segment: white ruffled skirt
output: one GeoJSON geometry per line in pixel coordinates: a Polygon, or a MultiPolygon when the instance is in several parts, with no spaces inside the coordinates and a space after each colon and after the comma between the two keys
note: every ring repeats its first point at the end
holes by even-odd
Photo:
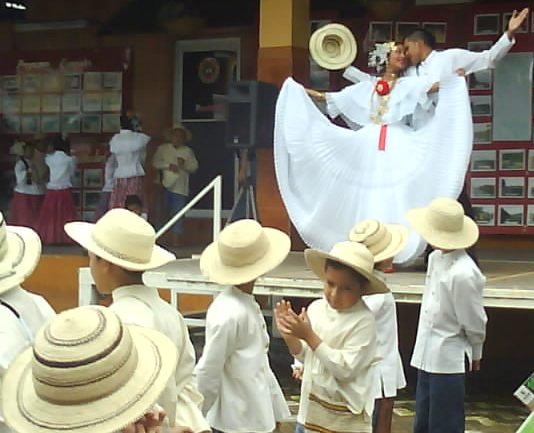
{"type": "MultiPolygon", "coordinates": [[[[440,83],[439,101],[433,119],[421,129],[414,131],[400,122],[387,126],[385,151],[379,151],[380,125],[370,124],[356,131],[335,125],[320,111],[306,93],[303,87],[290,78],[283,85],[277,104],[276,113],[274,146],[276,173],[280,191],[291,220],[303,239],[310,247],[327,251],[337,242],[346,240],[353,225],[362,220],[370,218],[386,223],[399,223],[410,227],[404,215],[409,209],[426,206],[435,197],[457,198],[462,189],[472,147],[472,127],[471,114],[465,79],[453,77],[440,83]]],[[[426,244],[412,229],[408,245],[394,260],[399,264],[407,264],[423,252],[426,244]]]]}

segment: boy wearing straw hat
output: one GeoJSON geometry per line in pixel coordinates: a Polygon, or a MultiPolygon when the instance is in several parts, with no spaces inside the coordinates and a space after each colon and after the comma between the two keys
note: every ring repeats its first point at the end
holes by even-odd
{"type": "MultiPolygon", "coordinates": [[[[373,414],[373,433],[387,433],[391,432],[393,408],[397,390],[406,387],[406,382],[398,346],[398,335],[397,316],[395,300],[391,292],[364,296],[364,302],[374,315],[377,329],[377,353],[381,360],[377,366],[377,377],[375,383],[375,406],[373,414]]],[[[365,220],[354,226],[349,233],[349,240],[361,243],[367,247],[374,257],[375,269],[382,270],[389,269],[395,256],[405,247],[408,237],[408,230],[402,225],[383,224],[375,220],[365,220]]]]}
{"type": "Polygon", "coordinates": [[[300,403],[297,421],[297,432],[305,430],[324,433],[340,431],[349,432],[371,432],[371,418],[374,396],[374,366],[378,360],[377,355],[376,329],[373,315],[362,300],[362,296],[388,292],[386,285],[374,272],[373,256],[365,246],[354,241],[337,242],[329,253],[309,249],[305,251],[305,259],[314,274],[324,281],[324,298],[315,301],[297,315],[287,301],[281,301],[275,308],[276,323],[292,355],[304,363],[300,403]]]}
{"type": "Polygon", "coordinates": [[[257,221],[244,219],[230,224],[220,233],[219,238],[203,251],[200,260],[201,271],[210,281],[229,286],[218,295],[208,309],[206,321],[206,341],[202,356],[197,365],[195,373],[199,388],[204,397],[204,409],[211,426],[217,431],[230,433],[239,432],[266,433],[274,430],[277,422],[288,418],[290,413],[279,385],[270,367],[268,357],[269,339],[263,314],[253,295],[255,280],[275,268],[286,258],[290,248],[290,240],[286,234],[276,229],[262,227],[257,221]]]}
{"type": "MultiPolygon", "coordinates": [[[[20,285],[33,271],[39,262],[41,251],[41,242],[36,232],[29,228],[23,227],[7,226],[2,214],[0,213],[0,369],[0,389],[4,378],[5,371],[19,352],[31,345],[38,330],[56,313],[44,298],[24,290],[20,285]]],[[[6,433],[12,431],[6,426],[3,415],[3,403],[0,393],[0,433],[6,433]]]]}
{"type": "Polygon", "coordinates": [[[54,433],[59,431],[71,433],[111,433],[119,431],[126,433],[158,432],[164,416],[154,405],[175,370],[177,359],[177,350],[172,341],[159,332],[136,326],[124,325],[110,309],[98,306],[86,306],[65,311],[56,316],[38,332],[33,346],[20,353],[9,368],[5,376],[2,391],[6,421],[13,431],[19,433],[54,433]]]}
{"type": "Polygon", "coordinates": [[[416,395],[416,413],[413,433],[455,433],[464,432],[465,422],[464,406],[466,357],[471,371],[479,371],[487,319],[483,305],[483,290],[485,278],[477,266],[465,251],[478,240],[478,228],[475,222],[465,215],[459,202],[449,198],[436,198],[425,208],[413,209],[406,214],[414,229],[435,249],[430,255],[415,345],[410,365],[418,369],[418,377],[416,395]]]}
{"type": "Polygon", "coordinates": [[[157,289],[147,287],[143,284],[142,277],[143,272],[163,265],[175,259],[174,255],[155,244],[156,238],[154,228],[141,217],[125,209],[112,209],[94,224],[83,222],[73,222],[65,225],[66,233],[89,252],[90,269],[98,291],[103,294],[111,294],[113,301],[110,307],[126,324],[135,324],[160,331],[172,340],[178,349],[179,355],[174,377],[167,385],[158,402],[166,411],[171,426],[188,426],[195,433],[210,429],[200,410],[202,397],[193,383],[192,376],[195,360],[195,354],[184,319],[178,311],[160,298],[157,289]]]}

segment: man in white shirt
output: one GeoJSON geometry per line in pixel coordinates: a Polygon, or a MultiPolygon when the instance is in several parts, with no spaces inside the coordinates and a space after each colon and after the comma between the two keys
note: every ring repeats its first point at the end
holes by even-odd
{"type": "Polygon", "coordinates": [[[471,371],[479,371],[485,337],[487,317],[483,307],[483,290],[485,278],[475,263],[464,251],[478,240],[478,228],[475,222],[464,215],[461,205],[457,201],[447,198],[436,198],[425,208],[414,209],[408,212],[407,218],[415,229],[435,250],[430,256],[416,339],[411,365],[419,370],[416,394],[416,413],[413,433],[463,433],[465,425],[464,405],[466,358],[471,371]]]}
{"type": "Polygon", "coordinates": [[[143,283],[142,276],[143,272],[163,265],[175,259],[174,255],[156,245],[154,228],[145,220],[131,211],[119,208],[110,210],[94,224],[82,222],[67,223],[64,228],[68,235],[88,251],[90,268],[98,291],[103,294],[111,294],[113,301],[110,307],[125,324],[134,324],[159,331],[171,339],[178,349],[178,361],[174,377],[168,383],[158,401],[167,414],[171,427],[187,427],[194,433],[209,431],[209,425],[201,414],[202,397],[193,382],[192,374],[195,362],[195,354],[184,319],[178,311],[160,298],[157,289],[146,287],[143,283]]]}

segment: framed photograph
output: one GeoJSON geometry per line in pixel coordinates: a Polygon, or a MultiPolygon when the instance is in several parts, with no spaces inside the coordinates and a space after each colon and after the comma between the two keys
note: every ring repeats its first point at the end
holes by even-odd
{"type": "Polygon", "coordinates": [[[31,114],[40,113],[41,109],[41,100],[40,95],[22,95],[22,114],[31,114]]]}
{"type": "Polygon", "coordinates": [[[473,150],[471,158],[471,171],[476,172],[491,171],[495,171],[497,168],[497,154],[496,150],[473,150]]]}
{"type": "Polygon", "coordinates": [[[478,71],[473,73],[469,75],[469,89],[474,90],[490,90],[492,87],[492,71],[488,69],[486,70],[478,71]]]}
{"type": "Polygon", "coordinates": [[[481,178],[475,177],[477,178],[471,178],[470,183],[470,195],[472,199],[492,198],[496,198],[496,178],[491,178],[487,177],[481,178]]]}
{"type": "Polygon", "coordinates": [[[120,112],[122,108],[122,94],[115,92],[108,92],[102,94],[102,111],[120,112]]]}
{"type": "Polygon", "coordinates": [[[114,133],[119,132],[120,128],[120,115],[118,114],[103,114],[102,117],[102,132],[114,133]]]}
{"type": "Polygon", "coordinates": [[[509,205],[498,205],[498,212],[499,213],[498,220],[498,226],[520,226],[524,225],[524,206],[518,204],[516,205],[513,204],[509,205]]]}
{"type": "Polygon", "coordinates": [[[525,177],[500,177],[499,180],[499,198],[523,198],[525,195],[525,177]]]}
{"type": "Polygon", "coordinates": [[[71,91],[80,91],[82,87],[81,84],[81,74],[77,73],[73,73],[71,74],[65,74],[64,77],[64,91],[68,92],[71,91]]]}
{"type": "MultiPolygon", "coordinates": [[[[506,12],[508,13],[503,13],[502,26],[502,32],[506,32],[508,28],[508,24],[512,15],[512,13],[506,12]]],[[[529,29],[529,20],[525,19],[520,27],[516,31],[516,33],[528,33],[529,29]]]]}
{"type": "Polygon", "coordinates": [[[496,13],[497,14],[485,14],[475,15],[474,20],[474,35],[495,35],[500,33],[500,27],[499,23],[500,19],[500,14],[496,13]]]}
{"type": "Polygon", "coordinates": [[[22,91],[25,93],[35,93],[40,92],[41,88],[41,76],[39,75],[23,75],[22,78],[22,91]]]}
{"type": "Polygon", "coordinates": [[[102,86],[104,89],[122,91],[122,72],[104,72],[102,75],[102,86]]]}
{"type": "Polygon", "coordinates": [[[79,188],[81,187],[82,171],[78,168],[76,168],[72,182],[73,189],[74,188],[79,188]]]}
{"type": "Polygon", "coordinates": [[[470,97],[471,103],[471,108],[473,117],[483,117],[492,115],[492,102],[491,95],[474,95],[470,97]]]}
{"type": "Polygon", "coordinates": [[[25,115],[21,117],[21,133],[32,134],[40,132],[40,115],[25,115]]]}
{"type": "Polygon", "coordinates": [[[65,93],[62,97],[62,113],[75,112],[79,112],[81,108],[81,93],[65,93]]]}
{"type": "Polygon", "coordinates": [[[4,115],[3,118],[3,122],[6,132],[12,134],[16,134],[20,133],[21,129],[21,123],[20,116],[16,115],[4,115]]]}
{"type": "Polygon", "coordinates": [[[369,40],[372,42],[384,42],[393,40],[392,22],[378,21],[371,21],[369,24],[369,40]]]}
{"type": "Polygon", "coordinates": [[[516,171],[521,170],[525,170],[525,149],[507,149],[505,150],[500,150],[500,158],[499,169],[504,171],[505,170],[516,171]]]}
{"type": "Polygon", "coordinates": [[[534,149],[529,149],[528,154],[528,171],[534,171],[534,149]]]}
{"type": "Polygon", "coordinates": [[[63,114],[61,118],[61,131],[67,133],[79,133],[81,128],[80,115],[78,114],[63,114]]]}
{"type": "Polygon", "coordinates": [[[528,205],[527,210],[527,225],[530,226],[534,226],[534,205],[528,205]]]}
{"type": "Polygon", "coordinates": [[[75,207],[78,210],[80,210],[81,206],[81,192],[78,190],[74,191],[72,191],[72,195],[75,207]]]}
{"type": "Polygon", "coordinates": [[[20,80],[19,76],[15,75],[8,75],[2,77],[2,89],[7,92],[16,92],[20,90],[20,80]]]}
{"type": "Polygon", "coordinates": [[[100,91],[102,88],[102,72],[85,72],[83,79],[83,87],[84,91],[100,91]]]}
{"type": "Polygon", "coordinates": [[[426,30],[433,34],[435,38],[437,43],[446,43],[447,24],[444,22],[423,22],[422,27],[426,30]]]}
{"type": "Polygon", "coordinates": [[[396,36],[395,40],[400,41],[402,41],[409,35],[414,31],[420,27],[420,23],[418,22],[396,22],[395,28],[395,32],[396,36]]]}
{"type": "Polygon", "coordinates": [[[101,133],[101,126],[102,120],[100,114],[84,114],[82,117],[82,132],[89,133],[101,133]]]}
{"type": "Polygon", "coordinates": [[[41,75],[41,88],[43,92],[61,92],[63,87],[62,84],[62,75],[58,73],[52,72],[45,74],[41,75]]]}
{"type": "Polygon", "coordinates": [[[100,191],[84,191],[83,194],[83,208],[87,210],[92,210],[96,209],[100,196],[100,191]]]}
{"type": "Polygon", "coordinates": [[[534,177],[530,177],[529,179],[528,177],[528,186],[527,197],[530,199],[534,198],[534,177]]]}
{"type": "Polygon", "coordinates": [[[468,42],[468,44],[467,48],[469,51],[480,52],[482,51],[489,50],[493,44],[493,42],[491,41],[470,41],[472,42],[468,42]]]}
{"type": "Polygon", "coordinates": [[[98,93],[84,93],[83,98],[83,112],[100,112],[102,109],[102,94],[98,93]]]}
{"type": "Polygon", "coordinates": [[[61,132],[60,117],[59,115],[41,115],[41,133],[56,133],[61,132]]]}
{"type": "Polygon", "coordinates": [[[103,180],[104,174],[103,169],[99,168],[87,168],[89,169],[84,169],[83,174],[83,188],[101,188],[103,185],[103,180]]]}
{"type": "Polygon", "coordinates": [[[42,95],[41,100],[41,112],[46,113],[61,113],[61,95],[51,94],[49,95],[42,95]]]}
{"type": "Polygon", "coordinates": [[[495,205],[485,205],[473,204],[473,211],[474,219],[477,224],[481,226],[495,226],[495,205]]]}
{"type": "Polygon", "coordinates": [[[474,143],[479,144],[487,144],[492,142],[492,123],[474,123],[473,125],[474,139],[474,143]]]}
{"type": "Polygon", "coordinates": [[[4,94],[2,99],[3,107],[3,113],[19,113],[21,108],[21,99],[18,94],[4,94]]]}

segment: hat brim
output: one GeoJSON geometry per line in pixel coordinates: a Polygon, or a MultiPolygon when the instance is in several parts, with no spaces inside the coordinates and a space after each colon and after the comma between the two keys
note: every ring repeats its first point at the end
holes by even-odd
{"type": "Polygon", "coordinates": [[[213,242],[205,248],[200,258],[200,264],[201,272],[211,281],[223,285],[235,285],[247,283],[255,280],[278,266],[284,261],[288,254],[290,249],[290,240],[288,236],[279,230],[270,228],[263,228],[265,234],[268,240],[269,244],[266,254],[259,260],[249,265],[239,266],[240,267],[226,265],[222,262],[219,254],[217,242],[213,242]]]}
{"type": "Polygon", "coordinates": [[[40,260],[41,252],[41,242],[37,233],[33,230],[27,227],[11,226],[7,225],[6,228],[7,251],[6,255],[2,260],[14,267],[4,275],[0,273],[0,294],[5,292],[22,283],[35,269],[40,260]]]}
{"type": "Polygon", "coordinates": [[[149,261],[142,263],[138,263],[122,259],[110,253],[97,245],[92,238],[92,231],[95,224],[81,221],[66,223],[64,228],[67,235],[84,248],[101,258],[127,270],[134,271],[145,271],[153,269],[175,260],[174,254],[156,245],[155,245],[149,261]]]}
{"type": "Polygon", "coordinates": [[[479,231],[478,227],[474,221],[468,217],[464,216],[462,230],[455,232],[446,232],[441,230],[437,230],[428,222],[428,208],[416,208],[407,212],[406,217],[412,225],[417,233],[429,244],[436,248],[447,250],[452,250],[469,248],[477,242],[479,235],[479,231]]]}
{"type": "Polygon", "coordinates": [[[159,397],[176,368],[177,355],[174,343],[163,335],[153,330],[130,325],[129,329],[138,354],[138,364],[133,374],[126,383],[115,392],[95,401],[66,406],[42,400],[37,394],[33,385],[31,366],[32,362],[32,348],[26,349],[12,362],[3,380],[2,398],[3,402],[3,412],[8,425],[17,433],[54,433],[60,431],[64,433],[112,433],[120,430],[141,417],[150,410],[159,397]]]}
{"type": "Polygon", "coordinates": [[[343,25],[336,23],[332,23],[324,26],[316,30],[310,37],[309,46],[310,55],[317,64],[322,67],[329,70],[338,70],[346,68],[354,62],[357,54],[357,44],[353,34],[348,28],[343,25]],[[335,57],[326,55],[322,45],[324,38],[328,36],[337,37],[343,41],[343,47],[344,51],[335,57]]]}
{"type": "Polygon", "coordinates": [[[304,254],[307,265],[312,271],[316,275],[322,280],[325,281],[325,263],[327,259],[329,259],[342,264],[352,269],[366,279],[368,282],[363,289],[362,295],[369,295],[390,292],[383,280],[374,273],[370,273],[366,270],[357,266],[338,257],[317,250],[307,249],[304,254]]]}
{"type": "Polygon", "coordinates": [[[398,224],[385,224],[385,226],[391,234],[391,240],[388,246],[381,252],[374,256],[374,262],[377,263],[390,259],[394,258],[397,254],[401,252],[406,245],[409,235],[409,231],[405,226],[398,224]]]}

